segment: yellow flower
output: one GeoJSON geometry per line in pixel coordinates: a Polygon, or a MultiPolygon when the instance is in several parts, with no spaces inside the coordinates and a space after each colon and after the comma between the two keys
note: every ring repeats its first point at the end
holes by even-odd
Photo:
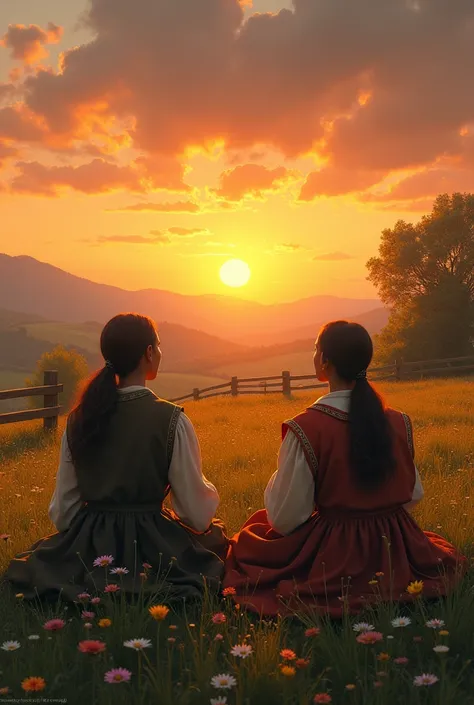
{"type": "Polygon", "coordinates": [[[19,599],[20,599],[24,598],[24,594],[22,593],[18,593],[14,596],[19,599]]]}
{"type": "Polygon", "coordinates": [[[163,605],[157,605],[149,608],[149,612],[152,617],[157,621],[163,621],[167,616],[169,612],[169,608],[163,605]]]}
{"type": "Polygon", "coordinates": [[[445,630],[441,630],[438,632],[440,636],[447,636],[449,635],[449,631],[445,630]]]}
{"type": "Polygon", "coordinates": [[[296,669],[293,667],[285,665],[283,665],[280,670],[282,675],[290,678],[294,677],[296,673],[296,669]]]}
{"type": "Polygon", "coordinates": [[[413,596],[417,596],[421,595],[422,591],[423,591],[424,585],[423,581],[413,581],[408,585],[407,590],[408,593],[413,596]]]}
{"type": "Polygon", "coordinates": [[[103,618],[98,621],[98,626],[102,628],[106,628],[111,626],[112,625],[112,621],[108,618],[103,618]]]}
{"type": "Polygon", "coordinates": [[[389,654],[385,652],[381,652],[377,657],[378,660],[381,661],[388,661],[390,660],[390,656],[389,654]]]}
{"type": "Polygon", "coordinates": [[[372,580],[370,580],[368,584],[372,586],[377,585],[378,583],[378,581],[374,579],[372,580]]]}
{"type": "Polygon", "coordinates": [[[351,691],[355,690],[356,686],[355,684],[350,683],[345,686],[345,688],[346,690],[351,691]]]}
{"type": "Polygon", "coordinates": [[[46,686],[46,682],[42,677],[38,677],[32,676],[23,680],[21,684],[22,688],[25,692],[29,692],[42,691],[46,686]]]}

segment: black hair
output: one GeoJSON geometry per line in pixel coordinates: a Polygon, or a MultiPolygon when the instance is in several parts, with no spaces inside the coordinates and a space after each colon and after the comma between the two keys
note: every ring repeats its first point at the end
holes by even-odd
{"type": "Polygon", "coordinates": [[[346,383],[355,383],[351,392],[349,415],[350,461],[358,486],[362,489],[371,491],[383,484],[393,473],[395,465],[391,428],[385,410],[384,402],[367,378],[367,370],[373,358],[373,343],[367,330],[361,325],[344,321],[335,321],[323,326],[318,338],[318,345],[324,361],[329,361],[334,367],[338,376],[346,383]]]}
{"type": "Polygon", "coordinates": [[[125,378],[137,369],[149,346],[155,347],[158,342],[158,335],[155,324],[149,317],[132,313],[117,315],[106,324],[102,332],[100,342],[101,352],[105,362],[104,367],[95,373],[85,387],[77,404],[69,416],[68,431],[68,441],[73,463],[85,462],[100,444],[105,430],[116,408],[118,396],[117,378],[125,378]]]}

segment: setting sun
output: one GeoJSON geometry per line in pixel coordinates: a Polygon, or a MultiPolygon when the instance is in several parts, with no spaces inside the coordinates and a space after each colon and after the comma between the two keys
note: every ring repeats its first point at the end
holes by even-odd
{"type": "Polygon", "coordinates": [[[234,259],[226,262],[220,269],[220,277],[222,282],[226,285],[230,287],[236,288],[244,286],[249,282],[251,275],[251,271],[249,266],[245,261],[234,259]]]}

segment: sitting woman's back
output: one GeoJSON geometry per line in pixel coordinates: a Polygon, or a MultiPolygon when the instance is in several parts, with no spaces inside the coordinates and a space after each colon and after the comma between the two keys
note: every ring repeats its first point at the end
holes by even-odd
{"type": "Polygon", "coordinates": [[[37,542],[30,550],[12,559],[6,578],[27,598],[60,596],[73,601],[79,593],[102,591],[119,589],[128,593],[153,592],[164,583],[169,595],[181,598],[196,597],[203,593],[206,581],[211,589],[219,589],[227,543],[222,524],[212,519],[219,502],[217,490],[202,474],[199,444],[192,425],[182,408],[158,398],[146,386],[146,381],[155,379],[161,359],[158,335],[153,321],[136,313],[115,316],[105,327],[101,337],[101,350],[106,364],[88,383],[77,406],[70,414],[62,441],[60,462],[49,514],[59,532],[37,542]],[[169,494],[173,512],[162,505],[169,494]],[[112,563],[110,571],[103,568],[112,563]]]}
{"type": "Polygon", "coordinates": [[[269,481],[265,494],[265,511],[256,512],[233,540],[226,568],[225,585],[237,588],[237,600],[251,609],[272,615],[306,607],[338,617],[345,611],[356,612],[376,599],[410,599],[406,589],[413,580],[424,580],[426,595],[437,596],[443,594],[462,571],[463,560],[452,546],[439,536],[420,529],[407,510],[422,498],[423,491],[414,460],[414,447],[411,421],[405,414],[385,407],[367,378],[367,370],[372,358],[372,343],[366,330],[358,325],[341,321],[326,325],[318,339],[314,360],[318,379],[329,382],[331,392],[302,413],[283,424],[283,440],[279,456],[278,470],[269,481]]]}

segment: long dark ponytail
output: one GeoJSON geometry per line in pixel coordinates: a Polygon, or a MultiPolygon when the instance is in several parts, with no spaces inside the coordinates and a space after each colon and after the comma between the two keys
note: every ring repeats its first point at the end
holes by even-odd
{"type": "Polygon", "coordinates": [[[361,325],[344,321],[337,321],[327,324],[321,331],[318,338],[318,347],[325,360],[331,363],[340,379],[347,383],[355,383],[351,392],[349,415],[350,461],[357,483],[363,490],[371,491],[383,484],[393,474],[395,463],[393,454],[392,435],[382,399],[367,379],[367,370],[373,358],[373,343],[367,330],[361,325]]]}
{"type": "Polygon", "coordinates": [[[137,314],[121,314],[109,320],[102,332],[100,342],[101,352],[105,362],[104,367],[95,373],[85,387],[77,404],[68,418],[68,442],[73,462],[77,464],[88,460],[102,441],[104,432],[116,408],[118,396],[117,378],[125,378],[137,369],[149,345],[155,346],[159,340],[154,322],[150,318],[137,314]]]}

